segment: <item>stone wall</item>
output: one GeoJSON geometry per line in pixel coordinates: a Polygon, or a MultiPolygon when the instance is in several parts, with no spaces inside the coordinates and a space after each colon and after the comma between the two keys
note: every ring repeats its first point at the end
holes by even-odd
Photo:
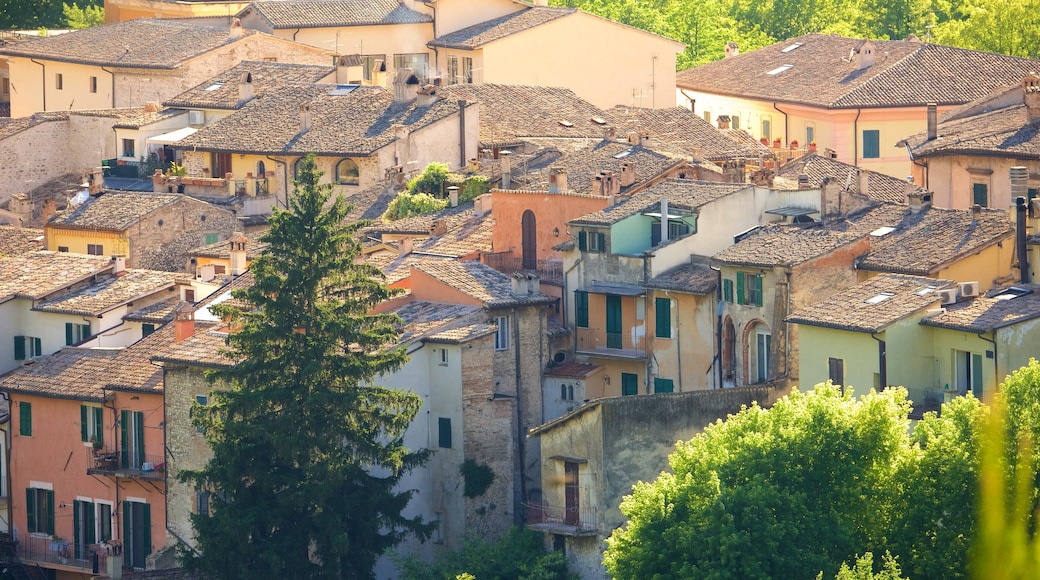
{"type": "Polygon", "coordinates": [[[178,202],[167,205],[148,215],[130,230],[132,254],[128,265],[131,267],[170,271],[181,271],[187,262],[189,250],[205,245],[205,234],[217,234],[220,240],[227,240],[239,226],[234,213],[229,210],[181,195],[178,202]]]}

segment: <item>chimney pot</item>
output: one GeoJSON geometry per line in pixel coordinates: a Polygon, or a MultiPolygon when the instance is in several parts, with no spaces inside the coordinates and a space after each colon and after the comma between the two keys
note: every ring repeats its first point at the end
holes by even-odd
{"type": "Polygon", "coordinates": [[[459,203],[459,188],[456,186],[449,186],[448,189],[450,204],[451,207],[457,207],[459,203]]]}
{"type": "Polygon", "coordinates": [[[175,313],[174,326],[174,342],[180,342],[194,335],[194,311],[186,305],[182,305],[175,313]]]}
{"type": "Polygon", "coordinates": [[[548,193],[564,193],[568,191],[567,180],[567,173],[565,168],[556,166],[550,169],[548,193]]]}
{"type": "Polygon", "coordinates": [[[730,41],[725,45],[724,52],[725,58],[730,58],[735,56],[740,55],[739,46],[736,42],[730,41]]]}
{"type": "Polygon", "coordinates": [[[621,173],[619,181],[619,187],[629,187],[635,184],[637,180],[636,163],[632,161],[626,161],[621,163],[621,173]]]}
{"type": "Polygon", "coordinates": [[[244,36],[244,31],[243,27],[239,18],[233,18],[230,25],[229,30],[229,38],[238,38],[244,36]]]}
{"type": "Polygon", "coordinates": [[[308,104],[304,104],[299,107],[300,123],[300,135],[310,130],[312,121],[310,105],[308,104]]]}
{"type": "Polygon", "coordinates": [[[511,189],[511,152],[507,150],[500,152],[499,157],[501,176],[501,189],[507,190],[511,189]]]}
{"type": "Polygon", "coordinates": [[[933,102],[927,103],[927,140],[930,141],[937,138],[937,104],[933,102]]]}
{"type": "Polygon", "coordinates": [[[250,72],[244,72],[240,80],[238,104],[242,104],[252,99],[254,95],[253,78],[250,72]]]}
{"type": "Polygon", "coordinates": [[[1027,110],[1027,117],[1030,124],[1036,123],[1040,118],[1040,75],[1034,72],[1026,76],[1022,81],[1023,97],[1023,101],[1027,110]]]}

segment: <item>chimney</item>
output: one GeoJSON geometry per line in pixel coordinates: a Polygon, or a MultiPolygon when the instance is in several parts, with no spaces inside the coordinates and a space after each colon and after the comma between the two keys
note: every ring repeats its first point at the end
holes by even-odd
{"type": "Polygon", "coordinates": [[[635,184],[637,180],[636,165],[634,161],[626,161],[621,163],[621,173],[619,181],[619,187],[629,187],[635,184]]]}
{"type": "Polygon", "coordinates": [[[185,304],[180,306],[174,313],[174,329],[175,335],[174,342],[180,342],[194,335],[194,310],[191,309],[190,306],[185,304]]]}
{"type": "Polygon", "coordinates": [[[205,282],[210,282],[216,277],[214,264],[205,264],[199,268],[198,274],[197,276],[200,281],[205,282]]]}
{"type": "Polygon", "coordinates": [[[246,262],[248,238],[241,232],[235,232],[229,241],[230,247],[230,271],[231,275],[236,276],[243,274],[247,269],[246,262]]]}
{"type": "Polygon", "coordinates": [[[1029,284],[1031,279],[1027,253],[1027,198],[1020,196],[1015,198],[1016,224],[1016,252],[1019,264],[1020,280],[1021,284],[1029,284]]]}
{"type": "Polygon", "coordinates": [[[1040,76],[1036,73],[1031,73],[1024,78],[1022,83],[1023,91],[1023,100],[1027,110],[1027,117],[1030,124],[1036,123],[1040,118],[1040,76]]]}
{"type": "Polygon", "coordinates": [[[869,40],[865,40],[859,44],[859,46],[853,49],[854,55],[855,70],[859,71],[873,66],[875,59],[874,53],[875,47],[873,43],[869,40]]]}
{"type": "Polygon", "coordinates": [[[592,180],[592,189],[590,194],[594,196],[600,196],[602,197],[607,195],[605,188],[605,176],[601,173],[594,176],[592,180]]]}
{"type": "Polygon", "coordinates": [[[662,197],[660,204],[661,214],[660,228],[661,230],[660,234],[661,243],[668,241],[668,201],[666,197],[662,197]]]}
{"type": "Polygon", "coordinates": [[[557,166],[550,169],[548,193],[564,193],[568,191],[567,182],[567,173],[565,168],[557,166]]]}
{"type": "Polygon", "coordinates": [[[720,130],[725,129],[729,129],[730,125],[731,119],[729,115],[719,115],[717,118],[717,125],[720,130]]]}
{"type": "Polygon", "coordinates": [[[479,171],[481,166],[480,162],[478,158],[470,158],[467,163],[467,171],[476,173],[475,172],[479,171]]]}
{"type": "Polygon", "coordinates": [[[702,163],[704,160],[703,152],[703,148],[699,147],[694,147],[691,149],[692,157],[692,161],[695,163],[702,163]]]}
{"type": "Polygon", "coordinates": [[[459,187],[454,185],[448,187],[448,191],[450,203],[450,207],[457,207],[459,203],[459,187]]]}
{"type": "Polygon", "coordinates": [[[304,104],[299,106],[300,126],[299,134],[303,134],[310,130],[312,123],[311,109],[309,104],[304,104]]]}
{"type": "Polygon", "coordinates": [[[87,176],[88,191],[91,196],[95,196],[101,193],[104,188],[104,174],[103,167],[96,167],[91,169],[87,176]]]}
{"type": "MultiPolygon", "coordinates": [[[[432,105],[440,99],[437,95],[437,86],[433,85],[427,85],[420,88],[417,92],[418,98],[417,105],[419,106],[426,107],[432,105]]],[[[464,107],[459,110],[464,110],[464,107]]]]}
{"type": "Polygon", "coordinates": [[[9,210],[18,216],[22,227],[27,227],[31,221],[32,213],[32,203],[28,196],[24,193],[15,193],[9,202],[9,210]]]}
{"type": "Polygon", "coordinates": [[[145,103],[145,104],[143,109],[145,113],[154,113],[158,112],[160,108],[158,103],[154,101],[149,101],[145,103]]]}
{"type": "Polygon", "coordinates": [[[439,218],[432,221],[430,228],[430,236],[440,236],[446,234],[447,230],[447,226],[446,222],[444,218],[439,218]]]}
{"type": "Polygon", "coordinates": [[[254,97],[253,79],[250,72],[244,72],[240,78],[238,94],[238,104],[240,105],[250,100],[254,97]]]}
{"type": "Polygon", "coordinates": [[[927,142],[937,138],[937,104],[933,102],[927,103],[927,142]]]}
{"type": "Polygon", "coordinates": [[[526,275],[522,272],[517,272],[511,276],[511,293],[515,296],[525,296],[529,294],[529,287],[526,275]]]}
{"type": "Polygon", "coordinates": [[[931,207],[932,195],[927,189],[919,188],[908,194],[908,203],[912,213],[918,213],[931,207]]]}
{"type": "Polygon", "coordinates": [[[399,257],[403,257],[413,252],[414,247],[414,243],[413,238],[409,237],[399,239],[398,244],[398,249],[399,257]]]}
{"type": "Polygon", "coordinates": [[[112,272],[113,276],[120,277],[124,276],[126,273],[126,257],[122,255],[117,255],[112,257],[113,268],[112,272]]]}
{"type": "Polygon", "coordinates": [[[507,190],[511,189],[511,151],[501,151],[499,156],[501,175],[501,189],[507,190]]]}
{"type": "Polygon", "coordinates": [[[858,172],[859,187],[858,192],[862,195],[868,195],[869,191],[869,180],[870,182],[869,174],[867,171],[860,169],[858,172]]]}
{"type": "Polygon", "coordinates": [[[811,189],[808,174],[802,173],[797,176],[797,189],[802,190],[807,189],[811,189]]]}
{"type": "Polygon", "coordinates": [[[603,140],[614,141],[616,138],[617,130],[615,126],[609,125],[603,127],[603,140]]]}
{"type": "Polygon", "coordinates": [[[352,84],[361,84],[364,78],[363,63],[359,55],[354,54],[352,55],[342,55],[337,57],[336,62],[336,83],[341,85],[352,84]]]}
{"type": "Polygon", "coordinates": [[[42,210],[42,222],[45,224],[49,222],[49,221],[57,212],[56,202],[51,198],[47,198],[44,202],[42,210]]]}
{"type": "Polygon", "coordinates": [[[1012,166],[1009,171],[1010,177],[1011,197],[1013,200],[1023,196],[1028,199],[1028,169],[1023,166],[1012,166]]]}
{"type": "Polygon", "coordinates": [[[639,145],[643,147],[650,147],[650,133],[647,131],[639,131],[639,145]]]}
{"type": "Polygon", "coordinates": [[[373,75],[372,84],[378,86],[386,88],[387,87],[388,77],[387,69],[385,61],[381,60],[375,60],[373,66],[373,75]]]}
{"type": "Polygon", "coordinates": [[[242,37],[244,35],[244,31],[243,27],[239,18],[233,18],[230,25],[229,32],[229,37],[233,39],[242,37]]]}
{"type": "Polygon", "coordinates": [[[972,217],[971,224],[974,225],[980,221],[982,212],[982,206],[979,204],[974,204],[971,209],[972,213],[972,217]]]}
{"type": "Polygon", "coordinates": [[[480,217],[492,211],[492,196],[489,194],[484,194],[477,197],[474,201],[474,212],[476,217],[480,217]]]}
{"type": "Polygon", "coordinates": [[[730,58],[736,56],[740,54],[739,45],[735,42],[731,41],[726,44],[724,48],[724,52],[725,58],[730,58]]]}
{"type": "Polygon", "coordinates": [[[627,133],[626,137],[629,144],[634,145],[639,144],[640,136],[639,138],[639,133],[635,131],[632,131],[627,133]]]}
{"type": "Polygon", "coordinates": [[[411,100],[419,83],[418,79],[412,73],[411,69],[404,68],[397,71],[393,82],[394,100],[395,103],[402,103],[411,100]]]}
{"type": "Polygon", "coordinates": [[[821,217],[826,219],[829,216],[841,215],[841,193],[843,185],[835,178],[828,176],[823,179],[821,185],[821,217]]]}

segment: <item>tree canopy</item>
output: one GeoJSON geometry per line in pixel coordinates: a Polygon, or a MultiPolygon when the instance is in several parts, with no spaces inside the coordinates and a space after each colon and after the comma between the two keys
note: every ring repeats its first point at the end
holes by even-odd
{"type": "Polygon", "coordinates": [[[393,315],[369,314],[370,307],[394,295],[375,268],[353,262],[360,249],[352,235],[361,224],[344,225],[349,207],[341,196],[330,202],[332,186],[320,183],[313,156],[306,157],[287,211],[276,211],[264,240],[270,246],[250,265],[254,285],[232,295],[256,308],[248,311],[221,305],[213,309],[234,329],[226,339],[236,366],[209,375],[218,385],[208,406],[195,406],[192,417],[214,452],[203,470],[181,472],[178,477],[212,493],[212,514],[191,516],[201,556],[184,558],[188,568],[212,578],[370,578],[377,558],[411,532],[425,539],[432,529],[421,519],[401,515],[412,494],[395,488],[404,473],[424,462],[428,452],[407,450],[402,436],[422,405],[417,395],[370,385],[373,378],[401,367],[407,356],[397,346],[399,319],[393,315]]]}

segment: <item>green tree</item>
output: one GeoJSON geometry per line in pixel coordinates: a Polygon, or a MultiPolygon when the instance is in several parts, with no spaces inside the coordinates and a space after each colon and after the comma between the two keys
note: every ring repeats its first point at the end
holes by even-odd
{"type": "Polygon", "coordinates": [[[423,215],[444,209],[449,204],[447,199],[439,199],[428,193],[409,193],[403,190],[390,203],[383,217],[388,220],[392,221],[418,215],[423,215]]]}
{"type": "Polygon", "coordinates": [[[477,538],[467,538],[458,551],[442,553],[432,564],[414,557],[404,559],[399,562],[402,580],[448,580],[466,577],[478,579],[517,580],[572,580],[577,578],[567,570],[565,558],[561,552],[545,552],[541,534],[528,530],[513,528],[496,542],[477,538]]]}
{"type": "Polygon", "coordinates": [[[445,188],[449,185],[445,182],[449,180],[451,173],[447,163],[437,162],[432,162],[418,175],[407,182],[407,191],[410,193],[424,193],[432,195],[439,198],[446,195],[445,188]]]}
{"type": "MultiPolygon", "coordinates": [[[[855,565],[851,566],[843,562],[834,580],[905,580],[896,559],[887,552],[883,558],[881,570],[875,573],[872,552],[867,552],[861,557],[856,559],[855,565]]],[[[818,576],[818,580],[822,580],[822,573],[818,576]]]]}
{"type": "Polygon", "coordinates": [[[103,6],[93,5],[80,6],[76,4],[63,4],[63,13],[66,26],[73,29],[80,29],[104,25],[104,10],[103,6]]]}
{"type": "Polygon", "coordinates": [[[1029,58],[1040,58],[1040,0],[965,0],[959,9],[964,15],[963,19],[949,20],[935,27],[935,35],[938,42],[962,47],[1029,58]]]}
{"type": "Polygon", "coordinates": [[[277,211],[264,238],[269,248],[250,265],[254,285],[232,295],[256,308],[246,311],[227,306],[214,308],[236,330],[228,336],[229,353],[237,365],[209,375],[223,386],[214,392],[211,405],[193,408],[193,419],[213,451],[213,458],[201,470],[181,472],[178,477],[214,494],[211,516],[191,516],[202,556],[185,558],[185,567],[212,578],[370,578],[377,558],[411,533],[425,539],[431,530],[421,519],[401,516],[413,493],[396,489],[402,475],[425,461],[427,451],[410,451],[403,446],[403,434],[422,405],[417,395],[370,385],[378,374],[392,372],[404,363],[407,355],[397,346],[397,316],[368,313],[371,307],[395,294],[381,280],[380,271],[354,261],[360,250],[353,236],[361,224],[344,225],[349,207],[341,196],[330,202],[332,186],[320,183],[312,154],[305,159],[288,211],[277,211]]]}

